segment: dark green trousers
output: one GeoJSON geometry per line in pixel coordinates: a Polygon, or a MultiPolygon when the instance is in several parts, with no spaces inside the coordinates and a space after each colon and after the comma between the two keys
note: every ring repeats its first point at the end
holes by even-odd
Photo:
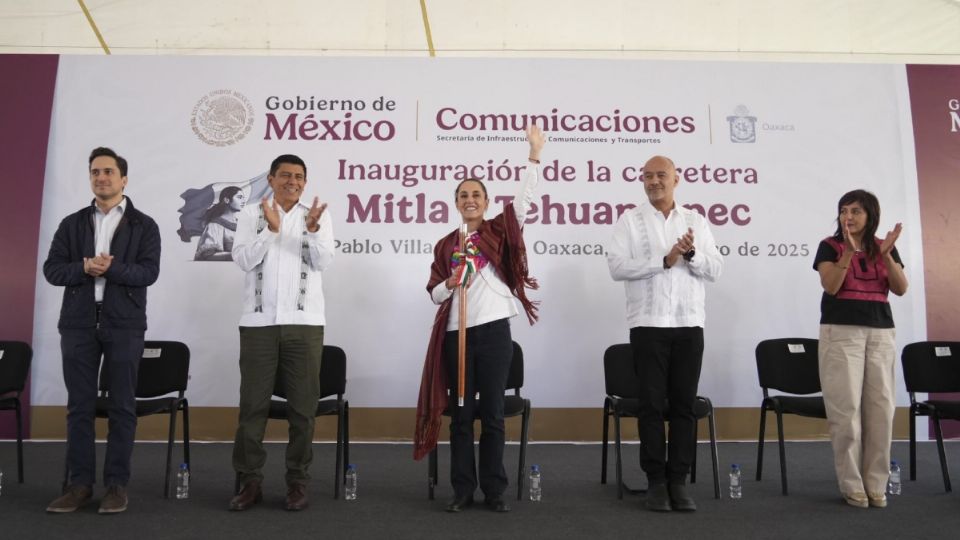
{"type": "Polygon", "coordinates": [[[270,402],[275,386],[286,394],[288,405],[289,440],[286,452],[286,484],[307,483],[310,477],[308,471],[312,458],[312,444],[315,422],[315,412],[320,393],[319,372],[323,346],[324,327],[307,325],[278,325],[263,327],[240,327],[240,355],[239,364],[241,375],[239,416],[233,451],[233,465],[242,482],[263,479],[262,469],[267,458],[263,443],[270,402]]]}

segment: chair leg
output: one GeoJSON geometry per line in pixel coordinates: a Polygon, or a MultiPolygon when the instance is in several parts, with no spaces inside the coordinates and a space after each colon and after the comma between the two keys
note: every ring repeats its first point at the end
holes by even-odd
{"type": "Polygon", "coordinates": [[[435,486],[437,485],[438,467],[438,449],[435,447],[430,453],[428,459],[428,500],[434,500],[435,496],[435,486]]]}
{"type": "Polygon", "coordinates": [[[602,427],[601,466],[601,484],[607,484],[608,453],[609,423],[610,408],[609,410],[609,397],[604,400],[602,427]]]}
{"type": "Polygon", "coordinates": [[[760,481],[761,479],[763,467],[763,456],[765,437],[765,423],[767,408],[762,404],[760,414],[760,419],[758,441],[758,453],[756,471],[756,481],[760,481]]]}
{"type": "Polygon", "coordinates": [[[912,405],[909,412],[909,429],[910,433],[909,446],[910,470],[910,481],[916,481],[916,412],[912,405]]]}
{"type": "Polygon", "coordinates": [[[347,468],[350,463],[349,454],[350,441],[349,428],[350,424],[349,413],[349,402],[345,400],[344,403],[344,458],[342,470],[343,479],[342,480],[345,484],[346,476],[346,472],[347,468]]]}
{"type": "Polygon", "coordinates": [[[15,408],[17,431],[17,457],[18,477],[18,481],[20,484],[24,483],[23,460],[23,447],[22,424],[22,412],[20,399],[18,397],[15,401],[15,408]]]}
{"type": "Polygon", "coordinates": [[[697,449],[699,444],[698,439],[698,429],[699,419],[695,418],[694,425],[693,433],[694,449],[693,459],[691,463],[690,474],[690,483],[692,484],[696,483],[697,461],[697,449]]]}
{"type": "Polygon", "coordinates": [[[949,476],[948,466],[946,460],[941,426],[939,417],[933,416],[937,445],[941,468],[945,490],[947,492],[951,492],[952,488],[949,476]]]}
{"type": "Polygon", "coordinates": [[[623,498],[624,487],[622,475],[622,459],[621,436],[621,418],[618,410],[615,407],[614,412],[615,462],[616,478],[618,490],[618,500],[623,498]]]}
{"type": "Polygon", "coordinates": [[[340,489],[344,479],[343,467],[344,453],[344,435],[345,409],[342,403],[338,406],[337,422],[336,453],[334,475],[334,499],[338,500],[340,496],[340,489]]]}
{"type": "Polygon", "coordinates": [[[521,422],[521,436],[520,453],[518,469],[517,488],[517,501],[522,500],[522,494],[525,483],[524,474],[525,470],[526,454],[528,438],[529,420],[531,412],[531,408],[529,400],[524,400],[524,409],[521,422]]]}
{"type": "Polygon", "coordinates": [[[782,495],[788,495],[788,488],[786,471],[785,450],[782,415],[779,410],[776,411],[778,430],[778,437],[780,460],[781,479],[782,487],[782,495]]]}
{"type": "Polygon", "coordinates": [[[713,471],[714,489],[715,499],[720,499],[721,497],[720,491],[719,470],[718,448],[716,436],[716,432],[714,411],[711,403],[710,411],[708,418],[708,422],[710,434],[710,438],[711,458],[713,471]]]}
{"type": "Polygon", "coordinates": [[[164,498],[169,498],[171,465],[172,459],[172,454],[175,436],[177,413],[177,407],[173,404],[170,409],[169,419],[168,440],[164,480],[164,498]]]}
{"type": "MultiPolygon", "coordinates": [[[[190,459],[190,451],[189,410],[188,403],[185,398],[181,403],[181,411],[183,427],[183,462],[187,464],[189,468],[191,464],[190,459]]],[[[191,481],[193,480],[192,476],[193,472],[191,468],[191,481]]]]}

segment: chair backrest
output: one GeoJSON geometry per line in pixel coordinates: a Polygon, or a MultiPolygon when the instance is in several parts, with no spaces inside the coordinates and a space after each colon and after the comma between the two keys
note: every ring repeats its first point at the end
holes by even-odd
{"type": "Polygon", "coordinates": [[[611,345],[607,348],[604,354],[604,366],[605,388],[607,395],[634,399],[639,398],[640,380],[636,372],[635,361],[632,346],[627,343],[611,345]]]}
{"type": "MultiPolygon", "coordinates": [[[[338,346],[324,345],[319,373],[320,391],[320,398],[336,395],[341,395],[345,393],[346,379],[346,358],[344,350],[338,346]]],[[[286,394],[284,381],[278,375],[272,395],[286,399],[286,394]]]]}
{"type": "Polygon", "coordinates": [[[809,338],[782,338],[761,341],[757,346],[755,352],[759,383],[764,390],[773,389],[783,392],[803,395],[821,392],[818,355],[818,340],[809,338]]]}
{"type": "Polygon", "coordinates": [[[33,352],[29,344],[19,341],[0,341],[0,395],[10,392],[23,392],[26,380],[29,371],[33,352]]]}
{"type": "Polygon", "coordinates": [[[346,358],[345,351],[340,347],[329,345],[324,345],[320,371],[320,376],[321,398],[333,395],[341,395],[345,393],[346,379],[346,358]]]}
{"type": "Polygon", "coordinates": [[[512,341],[513,352],[506,386],[506,390],[513,389],[517,391],[524,385],[524,369],[523,352],[521,346],[516,342],[512,341]]]}
{"type": "MultiPolygon", "coordinates": [[[[189,375],[190,350],[184,343],[173,341],[145,341],[143,353],[139,364],[136,394],[136,398],[150,398],[164,395],[173,392],[182,392],[186,391],[189,375]]],[[[108,362],[103,362],[100,374],[99,388],[101,392],[109,391],[109,366],[108,362]]]]}
{"type": "Polygon", "coordinates": [[[908,392],[960,392],[960,342],[940,341],[926,341],[909,344],[903,348],[902,361],[904,380],[908,392]]]}

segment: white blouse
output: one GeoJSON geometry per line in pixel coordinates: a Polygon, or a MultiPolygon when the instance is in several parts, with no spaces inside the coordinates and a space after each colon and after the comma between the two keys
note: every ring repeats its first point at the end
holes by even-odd
{"type": "MultiPolygon", "coordinates": [[[[473,279],[471,286],[467,290],[467,318],[466,327],[473,327],[497,320],[516,316],[519,312],[513,295],[492,264],[487,264],[473,279]]],[[[535,188],[539,181],[539,166],[531,163],[527,167],[527,171],[520,185],[519,192],[512,202],[520,227],[522,228],[531,204],[535,188]]],[[[431,294],[434,303],[440,304],[453,295],[451,310],[448,320],[447,330],[457,330],[459,326],[459,294],[453,294],[457,289],[447,289],[445,280],[433,287],[431,294]]]]}

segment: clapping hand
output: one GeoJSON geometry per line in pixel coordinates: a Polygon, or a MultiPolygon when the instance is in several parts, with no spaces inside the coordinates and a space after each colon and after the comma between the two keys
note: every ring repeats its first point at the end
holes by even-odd
{"type": "Polygon", "coordinates": [[[102,253],[94,258],[83,258],[83,269],[85,273],[94,277],[100,277],[107,271],[111,264],[113,259],[112,255],[106,253],[102,253]]]}
{"type": "Polygon", "coordinates": [[[856,244],[856,242],[853,238],[848,225],[845,221],[842,227],[845,246],[854,252],[859,252],[860,248],[856,244]]]}
{"type": "Polygon", "coordinates": [[[897,223],[893,229],[887,233],[880,247],[880,254],[884,257],[891,253],[897,240],[902,232],[902,223],[897,223]]]}
{"type": "Polygon", "coordinates": [[[677,242],[674,246],[681,256],[694,248],[694,236],[692,228],[688,228],[686,233],[682,237],[678,238],[677,242]]]}
{"type": "Polygon", "coordinates": [[[261,206],[263,213],[265,219],[271,232],[279,232],[281,219],[279,214],[279,210],[275,199],[272,201],[265,197],[261,201],[261,206]]]}
{"type": "Polygon", "coordinates": [[[327,207],[326,203],[320,203],[318,197],[314,197],[313,203],[306,216],[306,227],[309,232],[316,232],[319,228],[319,221],[323,213],[327,207]]]}

